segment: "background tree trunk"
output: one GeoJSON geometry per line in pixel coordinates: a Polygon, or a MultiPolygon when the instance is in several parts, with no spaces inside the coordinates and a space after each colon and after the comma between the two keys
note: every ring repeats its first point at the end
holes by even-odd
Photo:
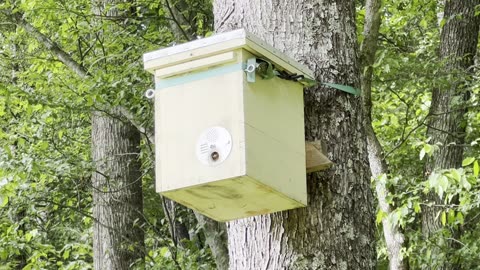
{"type": "MultiPolygon", "coordinates": [[[[143,223],[143,200],[141,172],[140,164],[138,160],[139,152],[140,133],[129,121],[122,121],[122,111],[119,106],[106,112],[96,111],[92,113],[92,157],[96,170],[92,176],[93,198],[93,217],[95,222],[93,230],[94,269],[130,269],[134,262],[143,264],[145,254],[144,249],[144,233],[141,227],[143,223]]],[[[16,13],[10,17],[42,44],[66,66],[82,78],[86,79],[90,78],[84,67],[77,62],[57,44],[25,20],[21,13],[16,13]]],[[[113,1],[106,0],[94,2],[94,12],[100,15],[106,4],[113,1]]],[[[110,9],[111,15],[116,9],[110,9]]]]}
{"type": "Polygon", "coordinates": [[[136,128],[129,124],[98,111],[93,113],[92,120],[92,156],[95,163],[97,172],[93,175],[92,182],[94,190],[93,199],[93,214],[95,218],[93,243],[94,251],[94,269],[130,269],[135,262],[142,264],[145,256],[143,244],[144,234],[141,225],[143,221],[142,213],[143,205],[140,165],[138,160],[140,136],[136,128]]]}
{"type": "MultiPolygon", "coordinates": [[[[366,8],[363,34],[364,36],[360,52],[360,59],[362,70],[362,90],[364,102],[365,119],[366,123],[365,127],[366,131],[368,146],[368,155],[371,172],[374,179],[376,195],[377,195],[379,209],[388,216],[393,212],[387,200],[388,190],[386,186],[386,177],[380,177],[388,174],[388,167],[384,155],[384,150],[377,137],[372,125],[372,103],[371,99],[372,85],[373,66],[375,62],[375,56],[377,49],[377,43],[381,21],[380,9],[382,4],[382,0],[367,0],[365,4],[366,8]]],[[[409,268],[407,259],[402,257],[401,250],[403,246],[405,238],[397,224],[392,224],[389,218],[384,218],[382,221],[383,234],[385,239],[389,261],[389,270],[405,270],[409,268]]]]}
{"type": "MultiPolygon", "coordinates": [[[[463,155],[463,147],[466,125],[464,116],[467,110],[464,103],[470,97],[466,85],[473,70],[472,66],[477,47],[479,26],[479,17],[475,15],[475,7],[480,5],[480,1],[476,0],[454,1],[445,1],[444,16],[447,20],[441,32],[440,43],[440,58],[446,62],[442,70],[447,74],[456,74],[448,79],[448,85],[444,84],[442,88],[433,89],[431,108],[429,113],[431,117],[428,126],[427,134],[431,139],[430,144],[442,143],[439,148],[428,161],[424,172],[427,177],[435,170],[461,167],[463,155]]],[[[442,227],[440,221],[437,217],[440,207],[423,207],[422,224],[422,231],[427,238],[442,227]]],[[[428,201],[438,205],[443,203],[437,194],[430,193],[427,197],[428,201]]],[[[447,258],[443,269],[460,269],[457,263],[447,258]]],[[[453,237],[458,237],[458,231],[453,233],[453,237]]],[[[451,248],[457,243],[450,243],[451,248]]]]}
{"type": "MultiPolygon", "coordinates": [[[[336,90],[320,86],[305,91],[305,112],[306,138],[311,141],[320,139],[328,144],[328,156],[336,165],[330,170],[308,175],[308,207],[269,215],[249,218],[228,223],[230,269],[375,269],[375,247],[373,197],[370,188],[370,178],[361,98],[336,90]]],[[[318,81],[339,83],[358,87],[360,83],[357,55],[357,45],[354,1],[247,1],[217,0],[214,4],[215,25],[218,33],[243,27],[289,55],[310,67],[314,71],[318,81]]]]}
{"type": "MultiPolygon", "coordinates": [[[[130,122],[121,118],[122,113],[121,108],[115,107],[107,112],[96,111],[92,113],[92,156],[96,171],[92,176],[93,196],[93,216],[96,220],[93,231],[94,269],[102,270],[107,269],[123,270],[131,269],[133,265],[144,265],[145,256],[143,222],[143,200],[141,166],[139,160],[140,133],[130,122]]],[[[93,0],[93,14],[115,16],[117,12],[115,6],[116,0],[93,0]]],[[[102,36],[106,34],[102,32],[97,35],[102,36]]]]}
{"type": "Polygon", "coordinates": [[[228,269],[229,263],[229,258],[227,232],[226,225],[222,222],[218,222],[207,217],[195,211],[194,213],[198,222],[203,229],[205,237],[205,241],[210,248],[211,251],[216,264],[217,268],[221,270],[228,269]]]}

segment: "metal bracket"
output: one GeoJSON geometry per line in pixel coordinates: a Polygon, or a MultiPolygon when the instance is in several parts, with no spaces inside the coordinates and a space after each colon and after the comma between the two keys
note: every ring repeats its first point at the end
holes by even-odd
{"type": "Polygon", "coordinates": [[[145,97],[149,99],[153,98],[155,94],[155,90],[151,89],[147,89],[149,90],[146,90],[145,95],[145,97]]]}
{"type": "Polygon", "coordinates": [[[246,74],[248,83],[249,82],[255,82],[255,70],[257,66],[256,58],[255,57],[247,59],[247,61],[246,66],[244,70],[247,74],[246,74]]]}

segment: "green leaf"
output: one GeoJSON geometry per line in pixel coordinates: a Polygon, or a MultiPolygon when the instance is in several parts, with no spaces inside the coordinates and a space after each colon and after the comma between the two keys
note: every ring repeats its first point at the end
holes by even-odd
{"type": "Polygon", "coordinates": [[[469,190],[470,190],[472,186],[468,180],[464,177],[462,178],[461,179],[461,185],[464,189],[468,191],[469,190]]]}
{"type": "Polygon", "coordinates": [[[441,221],[442,225],[445,225],[446,223],[446,212],[444,211],[442,211],[441,216],[441,221]]]}
{"type": "Polygon", "coordinates": [[[458,182],[460,182],[461,178],[461,176],[459,172],[457,171],[459,170],[453,169],[450,171],[451,173],[452,178],[458,182]]]}
{"type": "Polygon", "coordinates": [[[419,155],[420,160],[424,160],[423,159],[426,153],[424,148],[422,148],[419,155]]]}
{"type": "Polygon", "coordinates": [[[462,213],[460,212],[458,212],[456,216],[456,220],[461,224],[465,223],[464,222],[464,217],[462,213]]]}
{"type": "Polygon", "coordinates": [[[437,173],[433,172],[429,177],[428,181],[428,185],[430,189],[435,188],[436,188],[438,184],[438,180],[440,175],[437,173]]]}
{"type": "Polygon", "coordinates": [[[340,90],[345,92],[350,93],[354,95],[360,95],[360,90],[355,88],[351,86],[344,85],[331,83],[321,83],[324,85],[340,90]]]}
{"type": "Polygon", "coordinates": [[[94,104],[94,100],[93,100],[92,96],[87,95],[86,98],[85,96],[87,102],[86,103],[87,106],[92,106],[94,104]]]}
{"type": "Polygon", "coordinates": [[[68,259],[70,255],[70,250],[69,249],[65,250],[65,252],[63,253],[63,257],[64,259],[68,259]]]}
{"type": "Polygon", "coordinates": [[[448,212],[448,222],[449,224],[453,224],[455,220],[455,211],[452,209],[451,208],[448,212]]]}
{"type": "Polygon", "coordinates": [[[432,145],[428,144],[424,144],[423,149],[424,149],[426,153],[430,155],[431,154],[433,149],[432,145]]]}
{"type": "Polygon", "coordinates": [[[43,141],[39,142],[38,146],[40,150],[44,151],[44,150],[48,149],[49,144],[48,143],[47,141],[43,141]]]}
{"type": "Polygon", "coordinates": [[[469,165],[475,161],[475,158],[471,157],[467,157],[469,158],[465,158],[462,162],[462,166],[464,166],[464,167],[469,165]]]}
{"type": "Polygon", "coordinates": [[[4,197],[0,197],[0,207],[3,207],[8,204],[9,198],[8,196],[2,196],[4,197]]]}
{"type": "Polygon", "coordinates": [[[33,235],[29,232],[28,231],[25,235],[25,238],[26,242],[30,242],[31,238],[32,240],[33,235]]]}
{"type": "Polygon", "coordinates": [[[384,212],[380,210],[377,212],[376,219],[376,223],[379,224],[383,221],[383,219],[387,217],[387,213],[384,212]]]}
{"type": "Polygon", "coordinates": [[[423,147],[420,152],[420,160],[422,160],[424,158],[425,154],[429,154],[427,155],[431,156],[433,152],[433,148],[432,145],[428,144],[424,144],[423,147]]]}
{"type": "Polygon", "coordinates": [[[473,172],[475,177],[478,177],[480,171],[480,167],[478,162],[477,159],[474,163],[473,168],[473,172]]]}
{"type": "Polygon", "coordinates": [[[168,248],[166,247],[162,247],[160,250],[160,256],[165,257],[163,258],[168,258],[172,255],[171,254],[168,248]]]}
{"type": "MultiPolygon", "coordinates": [[[[0,250],[0,259],[4,261],[7,259],[10,254],[9,253],[7,249],[2,249],[4,250],[0,250]]],[[[8,269],[10,269],[8,266],[4,268],[0,267],[0,269],[10,270],[8,269]]]]}
{"type": "Polygon", "coordinates": [[[421,207],[419,202],[415,202],[413,206],[415,214],[416,213],[420,213],[421,211],[421,207]]]}
{"type": "Polygon", "coordinates": [[[443,28],[444,24],[445,26],[446,21],[446,20],[447,19],[443,18],[440,23],[440,28],[443,28]]]}
{"type": "Polygon", "coordinates": [[[441,175],[438,179],[438,194],[442,199],[443,195],[443,192],[447,190],[449,186],[449,182],[447,177],[443,175],[441,175]]]}
{"type": "Polygon", "coordinates": [[[426,19],[425,21],[425,18],[420,21],[420,26],[425,29],[426,27],[427,29],[428,24],[426,19]]]}

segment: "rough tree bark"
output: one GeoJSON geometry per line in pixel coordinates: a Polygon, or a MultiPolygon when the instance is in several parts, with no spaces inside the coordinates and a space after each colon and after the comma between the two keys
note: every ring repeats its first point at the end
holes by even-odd
{"type": "Polygon", "coordinates": [[[93,215],[97,221],[94,225],[93,245],[94,249],[94,269],[130,269],[135,262],[142,265],[145,256],[143,244],[144,234],[141,227],[143,204],[140,165],[138,160],[140,136],[137,129],[128,122],[124,122],[98,111],[93,113],[92,120],[92,155],[96,168],[96,173],[91,177],[94,190],[93,197],[93,215]]]}
{"type": "MultiPolygon", "coordinates": [[[[430,144],[442,143],[439,150],[435,152],[426,164],[425,171],[426,178],[435,170],[461,167],[463,152],[462,146],[464,142],[466,124],[464,116],[467,110],[463,101],[468,100],[469,94],[465,84],[471,72],[478,41],[479,17],[475,15],[475,7],[480,5],[480,0],[473,0],[455,1],[445,1],[444,16],[447,20],[441,32],[440,43],[440,58],[445,61],[443,68],[444,74],[452,74],[452,79],[442,88],[433,89],[432,100],[429,115],[431,116],[428,125],[427,134],[431,139],[430,144]]],[[[431,206],[422,208],[422,231],[427,238],[442,227],[437,215],[440,208],[431,206]]],[[[460,269],[458,263],[446,257],[446,263],[442,269],[460,269]]],[[[442,203],[438,196],[432,193],[426,198],[437,205],[442,203]]],[[[455,243],[448,243],[449,246],[455,248],[455,243]]],[[[453,232],[455,238],[458,232],[453,232]]],[[[438,252],[439,248],[434,250],[438,252]]]]}
{"type": "MultiPolygon", "coordinates": [[[[379,209],[388,216],[393,212],[387,200],[388,190],[386,186],[386,182],[379,178],[380,176],[388,174],[388,167],[384,155],[384,150],[377,137],[372,125],[372,103],[371,96],[372,84],[373,66],[377,49],[377,43],[381,21],[380,10],[382,4],[382,0],[367,0],[365,5],[366,9],[363,34],[364,38],[360,50],[360,60],[363,73],[361,85],[364,100],[365,124],[368,146],[368,157],[372,176],[375,180],[375,189],[378,201],[379,209]]],[[[405,238],[397,224],[392,224],[389,218],[384,218],[382,221],[383,232],[386,244],[389,261],[389,270],[404,270],[408,269],[408,261],[402,257],[401,251],[405,238]]]]}
{"type": "MultiPolygon", "coordinates": [[[[328,158],[336,163],[333,168],[321,173],[316,173],[308,175],[308,207],[264,216],[259,216],[228,223],[230,269],[375,269],[375,247],[373,197],[370,188],[370,177],[361,98],[334,89],[318,86],[305,91],[305,110],[306,140],[311,141],[319,139],[326,142],[329,147],[328,158]]],[[[317,81],[338,83],[359,87],[360,79],[355,21],[355,1],[318,1],[313,0],[297,1],[250,1],[218,0],[214,3],[215,26],[218,33],[243,27],[260,37],[275,47],[310,67],[315,72],[317,81]]]]}
{"type": "Polygon", "coordinates": [[[194,211],[196,217],[198,222],[203,229],[205,237],[205,240],[211,251],[215,261],[217,268],[221,270],[228,269],[229,261],[227,231],[225,223],[216,221],[209,218],[199,213],[194,211]]]}

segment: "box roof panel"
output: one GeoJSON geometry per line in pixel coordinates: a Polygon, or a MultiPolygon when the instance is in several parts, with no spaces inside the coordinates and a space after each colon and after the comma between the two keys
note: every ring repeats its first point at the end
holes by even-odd
{"type": "Polygon", "coordinates": [[[302,74],[310,78],[314,77],[313,72],[306,67],[268,44],[252,34],[242,29],[219,34],[209,37],[200,39],[186,43],[158,50],[144,54],[143,58],[144,62],[144,68],[153,74],[155,70],[201,58],[240,48],[244,49],[259,57],[265,58],[272,62],[278,67],[294,74],[302,74]]]}

